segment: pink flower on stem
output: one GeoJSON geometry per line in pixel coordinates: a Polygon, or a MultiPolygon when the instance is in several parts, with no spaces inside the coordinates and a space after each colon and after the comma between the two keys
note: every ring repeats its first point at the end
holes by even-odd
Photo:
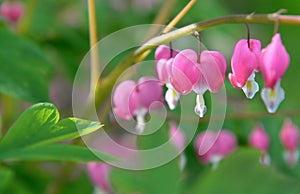
{"type": "Polygon", "coordinates": [[[281,141],[285,148],[284,157],[285,160],[289,166],[294,167],[297,163],[299,156],[298,148],[299,138],[299,129],[294,125],[290,119],[286,119],[280,133],[280,137],[281,141]]]}
{"type": "Polygon", "coordinates": [[[0,15],[7,19],[9,21],[14,23],[18,22],[18,21],[23,14],[24,10],[24,6],[23,2],[3,2],[0,7],[0,15]]]}
{"type": "Polygon", "coordinates": [[[97,188],[106,193],[110,193],[111,189],[111,187],[109,181],[110,166],[108,164],[104,163],[101,163],[91,162],[87,164],[87,166],[88,174],[93,184],[97,186],[97,188]]]}
{"type": "Polygon", "coordinates": [[[258,71],[259,63],[259,57],[261,49],[261,42],[258,40],[250,39],[248,45],[248,40],[244,39],[238,41],[234,49],[233,55],[231,61],[232,73],[229,74],[229,79],[231,83],[235,88],[243,90],[247,98],[252,99],[256,93],[259,89],[258,85],[255,81],[255,71],[258,71]]]}
{"type": "Polygon", "coordinates": [[[131,80],[127,80],[119,84],[116,88],[113,94],[113,110],[116,115],[121,118],[126,120],[130,120],[134,116],[136,116],[137,123],[136,128],[136,132],[143,132],[145,125],[145,120],[144,118],[149,110],[150,106],[157,101],[161,102],[162,89],[160,84],[158,80],[152,77],[143,77],[139,79],[138,84],[131,80]]]}
{"type": "Polygon", "coordinates": [[[279,105],[284,98],[284,90],[280,86],[280,82],[289,64],[290,59],[288,54],[285,48],[282,43],[280,35],[278,33],[273,36],[272,41],[266,48],[262,50],[260,57],[260,69],[262,73],[265,84],[265,86],[262,91],[261,95],[269,113],[275,113],[279,105]]]}
{"type": "Polygon", "coordinates": [[[168,46],[164,45],[161,45],[156,49],[155,54],[155,58],[156,62],[155,69],[157,76],[163,86],[165,83],[168,89],[165,95],[165,99],[168,105],[171,110],[175,109],[179,100],[180,96],[180,94],[176,92],[176,91],[170,83],[168,70],[172,64],[174,57],[180,52],[176,50],[171,50],[168,46]]]}
{"type": "Polygon", "coordinates": [[[262,125],[259,125],[252,131],[249,137],[249,144],[253,147],[258,149],[261,150],[262,154],[261,159],[261,163],[265,165],[269,165],[270,163],[270,158],[267,151],[269,146],[269,139],[268,135],[265,131],[262,125]]]}
{"type": "Polygon", "coordinates": [[[193,89],[195,93],[197,93],[196,101],[195,112],[199,117],[203,117],[206,112],[206,107],[205,102],[203,97],[204,93],[208,90],[213,93],[216,93],[220,91],[224,82],[225,78],[226,66],[226,60],[225,58],[220,52],[216,51],[203,51],[200,56],[200,63],[197,64],[198,68],[199,69],[201,74],[200,75],[198,81],[194,84],[193,89]]]}
{"type": "Polygon", "coordinates": [[[185,49],[187,50],[183,50],[176,55],[170,67],[169,68],[170,82],[174,88],[179,94],[183,94],[185,95],[191,92],[193,88],[194,84],[196,84],[198,81],[200,77],[200,72],[198,68],[197,59],[198,59],[197,54],[196,52],[190,49],[185,49]]]}
{"type": "Polygon", "coordinates": [[[237,142],[236,138],[234,134],[228,130],[222,130],[219,134],[215,132],[211,131],[208,131],[200,133],[196,139],[195,146],[198,158],[202,163],[212,163],[214,169],[216,168],[218,164],[223,158],[234,150],[235,150],[237,146],[237,142]]]}
{"type": "Polygon", "coordinates": [[[185,148],[185,136],[183,132],[177,127],[175,123],[171,122],[170,123],[170,129],[169,134],[171,143],[174,145],[179,152],[183,152],[180,154],[180,169],[183,170],[186,164],[186,156],[184,155],[183,151],[185,148]]]}

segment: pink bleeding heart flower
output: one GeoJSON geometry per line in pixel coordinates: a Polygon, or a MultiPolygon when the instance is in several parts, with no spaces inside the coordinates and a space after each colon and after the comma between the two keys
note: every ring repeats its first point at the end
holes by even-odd
{"type": "Polygon", "coordinates": [[[294,125],[290,119],[286,119],[280,133],[280,137],[281,141],[285,148],[284,157],[285,160],[291,167],[295,166],[298,160],[299,156],[298,148],[299,138],[299,129],[294,125]]]}
{"type": "Polygon", "coordinates": [[[23,14],[24,10],[24,6],[23,2],[3,2],[0,7],[0,15],[1,15],[9,21],[12,22],[16,23],[20,18],[23,14]]]}
{"type": "Polygon", "coordinates": [[[226,60],[225,58],[220,52],[216,51],[203,51],[200,56],[200,64],[197,64],[199,69],[201,73],[200,77],[197,83],[194,85],[193,89],[197,94],[196,100],[195,113],[200,116],[198,117],[203,117],[206,112],[206,107],[205,102],[203,96],[204,93],[208,90],[213,93],[216,93],[220,91],[224,83],[226,70],[226,60]]]}
{"type": "Polygon", "coordinates": [[[89,162],[87,165],[88,174],[92,183],[98,187],[98,189],[106,193],[110,193],[111,191],[111,187],[109,181],[110,166],[108,164],[104,163],[89,162]]]}
{"type": "Polygon", "coordinates": [[[288,54],[285,48],[282,43],[280,35],[278,33],[273,36],[272,41],[265,49],[263,49],[259,59],[260,65],[260,69],[262,73],[265,84],[265,86],[262,91],[261,95],[264,102],[267,108],[268,112],[272,113],[276,112],[277,108],[284,98],[284,90],[280,86],[280,82],[289,64],[290,59],[288,54]]]}
{"type": "Polygon", "coordinates": [[[136,129],[138,132],[142,132],[145,126],[145,122],[144,118],[148,111],[151,105],[155,102],[161,102],[162,89],[160,84],[158,80],[153,77],[143,77],[139,79],[138,84],[131,80],[127,80],[119,84],[116,88],[113,94],[113,110],[116,115],[121,118],[126,120],[130,120],[134,116],[136,116],[137,122],[136,129]]]}
{"type": "Polygon", "coordinates": [[[187,50],[183,50],[176,55],[170,68],[169,72],[170,78],[170,82],[176,91],[180,94],[185,94],[185,95],[191,92],[195,83],[199,80],[200,74],[200,72],[197,66],[197,53],[194,51],[190,49],[185,49],[187,50]]]}
{"type": "Polygon", "coordinates": [[[267,133],[265,131],[262,125],[260,125],[253,129],[249,137],[249,142],[251,146],[260,150],[261,150],[262,154],[261,159],[261,163],[265,165],[269,165],[270,163],[270,158],[267,152],[269,145],[269,137],[267,133]]]}
{"type": "Polygon", "coordinates": [[[214,169],[222,159],[223,158],[234,150],[235,150],[237,146],[237,142],[236,138],[234,134],[228,130],[222,130],[219,134],[215,132],[211,131],[208,131],[200,133],[196,139],[195,147],[197,154],[199,160],[203,163],[211,163],[214,165],[214,169]]]}
{"type": "Polygon", "coordinates": [[[175,146],[178,151],[178,152],[182,153],[180,155],[180,169],[183,170],[186,164],[186,158],[183,152],[186,146],[185,137],[184,133],[177,127],[175,123],[171,122],[170,125],[170,129],[169,134],[171,143],[175,146]]]}
{"type": "Polygon", "coordinates": [[[130,80],[126,80],[119,84],[116,88],[113,95],[113,110],[115,114],[119,117],[123,119],[128,120],[132,118],[136,109],[138,108],[139,104],[139,100],[138,95],[136,89],[136,84],[134,81],[130,80]]]}
{"type": "Polygon", "coordinates": [[[179,100],[180,96],[169,82],[169,77],[168,69],[171,69],[171,67],[174,57],[180,52],[176,50],[171,50],[168,46],[164,45],[161,45],[156,49],[155,54],[155,58],[156,62],[155,69],[157,76],[163,86],[165,83],[168,89],[165,95],[165,99],[168,105],[171,110],[175,109],[179,100]]]}
{"type": "Polygon", "coordinates": [[[259,40],[251,39],[249,41],[249,46],[248,44],[248,40],[244,39],[238,41],[234,49],[233,55],[231,61],[232,73],[229,74],[229,79],[231,83],[235,88],[239,89],[243,89],[244,92],[247,98],[252,99],[256,93],[259,89],[258,85],[255,81],[255,73],[259,68],[259,59],[261,48],[261,43],[259,40]]]}

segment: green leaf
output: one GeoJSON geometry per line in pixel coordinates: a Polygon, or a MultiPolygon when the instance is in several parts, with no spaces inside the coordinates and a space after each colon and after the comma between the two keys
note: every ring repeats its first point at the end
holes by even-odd
{"type": "Polygon", "coordinates": [[[112,161],[117,160],[117,158],[104,153],[99,152],[95,150],[89,149],[85,147],[71,145],[65,144],[56,144],[52,145],[47,145],[27,147],[22,148],[11,151],[0,155],[0,160],[17,160],[40,161],[62,161],[85,162],[91,162],[91,161],[95,162],[112,161]]]}
{"type": "Polygon", "coordinates": [[[0,184],[0,191],[1,191],[6,188],[12,179],[13,177],[13,172],[10,170],[6,168],[0,168],[0,175],[1,179],[0,184]]]}
{"type": "Polygon", "coordinates": [[[257,150],[247,149],[240,149],[230,156],[222,161],[216,170],[214,171],[209,170],[206,174],[202,174],[199,179],[195,184],[194,188],[188,193],[199,193],[199,192],[207,194],[227,193],[234,194],[246,193],[251,194],[264,194],[268,193],[277,194],[283,194],[281,193],[289,194],[300,193],[300,187],[299,182],[275,171],[272,167],[266,166],[261,165],[259,161],[260,154],[257,150]]]}
{"type": "Polygon", "coordinates": [[[59,118],[59,114],[55,106],[49,103],[39,103],[28,108],[18,119],[9,130],[0,143],[0,151],[4,151],[8,149],[24,147],[25,146],[40,145],[54,143],[61,141],[72,139],[79,137],[80,135],[84,135],[92,132],[98,129],[102,126],[99,122],[93,122],[79,119],[71,118],[64,119],[58,122],[59,118]]]}
{"type": "MultiPolygon", "coordinates": [[[[47,145],[72,139],[94,132],[102,126],[99,122],[93,122],[79,119],[71,118],[64,119],[58,122],[59,118],[59,114],[55,106],[49,103],[40,103],[30,107],[20,116],[0,142],[0,160],[15,159],[23,159],[52,160],[91,161],[100,161],[87,148],[71,146],[69,145],[47,145]]],[[[100,157],[108,158],[105,154],[99,153],[100,157]]]]}
{"type": "Polygon", "coordinates": [[[4,27],[0,27],[0,50],[5,51],[0,53],[0,92],[13,97],[32,102],[36,102],[49,101],[48,94],[48,84],[52,70],[52,66],[41,51],[34,45],[28,41],[20,37],[4,27]]]}

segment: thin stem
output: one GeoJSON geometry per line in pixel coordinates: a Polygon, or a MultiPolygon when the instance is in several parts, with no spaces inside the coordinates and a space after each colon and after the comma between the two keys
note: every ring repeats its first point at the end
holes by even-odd
{"type": "Polygon", "coordinates": [[[163,32],[163,34],[168,32],[180,21],[193,6],[197,1],[198,0],[191,0],[182,10],[167,26],[163,31],[162,34],[163,32]]]}
{"type": "Polygon", "coordinates": [[[109,77],[104,78],[101,82],[101,91],[97,95],[96,101],[96,105],[101,103],[111,92],[113,85],[123,71],[132,64],[136,61],[136,59],[146,52],[148,52],[159,45],[178,39],[182,37],[190,35],[196,30],[199,32],[212,27],[221,25],[226,24],[242,24],[246,23],[267,24],[273,24],[277,17],[281,24],[292,25],[300,25],[300,16],[294,15],[283,16],[274,14],[252,14],[250,15],[234,15],[221,17],[200,22],[189,25],[159,36],[153,38],[140,47],[135,51],[126,57],[120,65],[111,73],[109,77]]]}
{"type": "Polygon", "coordinates": [[[89,27],[90,37],[91,57],[91,73],[90,88],[90,92],[94,97],[95,90],[97,85],[99,73],[99,64],[98,51],[97,44],[98,40],[97,35],[96,14],[95,4],[95,0],[88,0],[88,4],[89,20],[89,27]]]}
{"type": "Polygon", "coordinates": [[[250,29],[248,23],[245,23],[247,32],[247,40],[248,48],[251,49],[250,46],[250,29]]]}
{"type": "Polygon", "coordinates": [[[201,49],[201,37],[198,31],[194,31],[194,34],[198,40],[198,63],[200,63],[200,59],[201,49]]]}

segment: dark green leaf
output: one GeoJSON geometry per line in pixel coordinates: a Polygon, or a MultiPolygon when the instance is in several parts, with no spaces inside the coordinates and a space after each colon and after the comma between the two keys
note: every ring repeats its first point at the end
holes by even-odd
{"type": "Polygon", "coordinates": [[[284,193],[287,194],[291,194],[300,193],[300,186],[298,181],[296,181],[277,172],[271,167],[261,165],[259,161],[260,153],[256,150],[244,149],[240,149],[230,156],[222,161],[216,170],[214,171],[209,170],[206,174],[202,174],[199,180],[196,182],[194,187],[190,193],[197,193],[214,194],[223,193],[238,194],[242,193],[255,194],[267,194],[265,193],[280,194],[284,193]]]}
{"type": "Polygon", "coordinates": [[[36,46],[20,37],[4,27],[0,27],[0,50],[2,51],[0,54],[0,92],[26,101],[35,102],[48,101],[48,84],[50,77],[52,69],[52,65],[48,61],[40,50],[36,46]]]}

